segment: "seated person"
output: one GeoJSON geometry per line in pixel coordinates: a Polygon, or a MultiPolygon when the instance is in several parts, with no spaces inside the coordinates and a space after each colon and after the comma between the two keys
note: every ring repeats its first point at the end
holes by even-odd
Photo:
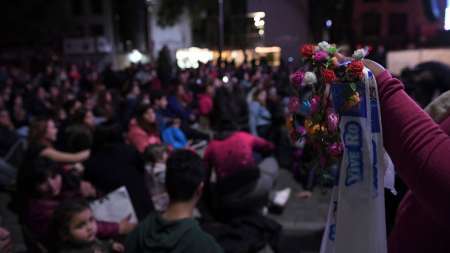
{"type": "Polygon", "coordinates": [[[169,126],[164,129],[162,133],[163,142],[169,145],[175,149],[179,149],[188,148],[190,145],[190,141],[188,141],[184,133],[181,129],[181,120],[178,118],[174,118],[169,124],[169,126]]]}
{"type": "Polygon", "coordinates": [[[80,200],[64,201],[55,211],[51,222],[50,229],[51,246],[50,253],[77,253],[94,252],[99,253],[122,252],[124,251],[123,245],[113,241],[104,242],[97,239],[97,235],[98,227],[92,212],[87,202],[80,200]]]}
{"type": "Polygon", "coordinates": [[[162,144],[154,144],[147,147],[143,154],[143,157],[145,161],[146,179],[147,187],[152,199],[153,205],[157,211],[166,211],[169,200],[169,197],[166,190],[165,186],[166,168],[166,162],[168,158],[169,152],[168,147],[162,144]]]}
{"type": "Polygon", "coordinates": [[[70,153],[62,152],[54,148],[53,144],[57,141],[57,137],[58,129],[55,124],[53,120],[49,118],[36,118],[30,126],[30,130],[28,138],[29,140],[29,147],[27,151],[26,157],[25,167],[29,165],[26,162],[31,162],[35,159],[39,157],[44,157],[56,162],[65,163],[76,163],[85,161],[90,156],[90,150],[85,150],[80,152],[74,153],[70,153]]]}
{"type": "MultiPolygon", "coordinates": [[[[95,198],[97,194],[95,188],[90,184],[86,182],[79,182],[72,178],[69,179],[70,175],[62,174],[56,164],[44,158],[39,158],[33,162],[32,166],[24,170],[19,170],[18,181],[18,201],[21,220],[30,230],[35,235],[37,240],[45,244],[48,239],[48,230],[50,221],[54,211],[62,201],[77,198],[95,198]]],[[[126,234],[134,228],[135,224],[131,224],[127,218],[119,223],[103,222],[97,221],[99,227],[97,235],[103,238],[110,238],[122,234],[126,234]]]]}
{"type": "Polygon", "coordinates": [[[220,127],[219,132],[216,136],[215,140],[211,141],[205,151],[204,157],[204,161],[208,170],[214,169],[217,175],[217,182],[224,187],[222,182],[227,182],[239,180],[242,187],[231,187],[226,191],[228,196],[234,196],[236,201],[229,201],[230,206],[226,206],[231,209],[235,208],[242,209],[243,205],[248,206],[250,212],[259,211],[268,203],[269,192],[273,189],[274,183],[278,174],[278,165],[274,157],[263,158],[261,162],[256,159],[256,155],[271,152],[274,148],[273,144],[261,138],[242,131],[237,131],[234,123],[230,120],[223,120],[220,127]],[[229,176],[235,178],[234,180],[228,180],[229,176]],[[251,170],[255,170],[253,174],[251,170]],[[248,187],[252,188],[249,191],[248,187]]]}
{"type": "Polygon", "coordinates": [[[127,135],[128,142],[133,146],[141,153],[143,152],[148,145],[155,144],[160,144],[161,142],[159,135],[160,135],[158,128],[156,115],[154,109],[149,105],[140,105],[137,110],[136,114],[136,118],[134,118],[130,121],[128,134],[127,135]]]}
{"type": "Polygon", "coordinates": [[[128,191],[134,209],[139,220],[145,218],[149,212],[153,210],[153,206],[149,200],[150,196],[148,193],[145,178],[145,173],[144,169],[145,165],[140,154],[131,146],[124,143],[122,138],[120,125],[113,123],[104,123],[96,127],[94,138],[94,143],[91,157],[85,163],[85,171],[84,178],[92,183],[98,189],[104,193],[111,192],[124,185],[128,191]]]}
{"type": "Polygon", "coordinates": [[[205,176],[206,175],[201,158],[190,150],[177,150],[169,158],[167,162],[166,187],[170,198],[170,202],[167,210],[163,214],[154,213],[147,217],[128,237],[125,246],[126,252],[132,253],[169,252],[206,252],[211,253],[223,251],[211,236],[204,232],[193,218],[193,211],[201,197],[203,191],[205,176]]]}

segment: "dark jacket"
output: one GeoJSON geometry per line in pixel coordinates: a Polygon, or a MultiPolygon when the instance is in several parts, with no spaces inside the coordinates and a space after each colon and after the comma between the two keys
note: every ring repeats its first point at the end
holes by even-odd
{"type": "Polygon", "coordinates": [[[19,139],[18,135],[12,130],[11,130],[6,127],[0,125],[0,157],[4,157],[13,146],[19,139]]]}
{"type": "Polygon", "coordinates": [[[210,253],[223,252],[221,248],[211,236],[203,231],[194,219],[184,219],[176,221],[165,221],[159,214],[155,213],[146,218],[128,237],[125,245],[126,253],[189,253],[206,252],[210,253]]]}
{"type": "Polygon", "coordinates": [[[61,253],[109,253],[113,252],[112,247],[112,242],[105,242],[98,240],[94,241],[90,243],[76,244],[70,243],[72,244],[64,244],[58,252],[61,253]]]}
{"type": "Polygon", "coordinates": [[[145,218],[148,213],[153,210],[150,196],[148,193],[144,173],[144,162],[140,157],[138,152],[128,145],[121,143],[116,143],[101,148],[93,150],[90,158],[85,163],[85,178],[96,186],[96,188],[106,194],[113,191],[122,186],[125,186],[129,192],[130,198],[139,220],[145,218]]]}

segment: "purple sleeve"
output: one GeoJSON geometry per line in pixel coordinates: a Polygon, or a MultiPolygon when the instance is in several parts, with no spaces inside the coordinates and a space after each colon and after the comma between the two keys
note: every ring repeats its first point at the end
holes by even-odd
{"type": "Polygon", "coordinates": [[[448,135],[450,135],[450,117],[448,117],[440,123],[440,126],[443,131],[448,135]]]}
{"type": "Polygon", "coordinates": [[[376,77],[379,85],[384,144],[394,163],[399,174],[414,194],[420,203],[435,221],[444,224],[450,224],[450,202],[445,200],[450,194],[450,139],[446,133],[405,93],[403,84],[398,80],[392,77],[389,72],[385,71],[376,77]]]}

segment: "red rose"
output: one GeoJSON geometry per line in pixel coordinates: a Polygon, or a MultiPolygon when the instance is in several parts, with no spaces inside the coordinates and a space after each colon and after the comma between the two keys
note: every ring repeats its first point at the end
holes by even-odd
{"type": "Polygon", "coordinates": [[[334,71],[333,71],[329,69],[324,69],[326,70],[323,70],[322,74],[324,78],[326,84],[327,83],[331,83],[335,81],[337,79],[335,74],[334,71]]]}
{"type": "Polygon", "coordinates": [[[356,61],[353,61],[348,65],[347,70],[352,76],[358,77],[362,77],[364,66],[363,62],[359,60],[354,60],[356,61]]]}
{"type": "Polygon", "coordinates": [[[315,51],[315,46],[311,44],[308,44],[304,45],[301,49],[301,54],[306,58],[311,58],[313,55],[315,51]]]}

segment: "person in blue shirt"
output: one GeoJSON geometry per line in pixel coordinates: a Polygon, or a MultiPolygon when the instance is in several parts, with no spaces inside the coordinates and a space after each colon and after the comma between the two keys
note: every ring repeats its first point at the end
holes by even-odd
{"type": "Polygon", "coordinates": [[[253,135],[266,138],[270,135],[271,127],[271,120],[272,116],[270,112],[266,107],[267,97],[267,92],[263,89],[257,88],[253,94],[253,99],[249,103],[249,121],[250,131],[253,135]]]}
{"type": "Polygon", "coordinates": [[[174,118],[168,127],[165,128],[162,133],[162,138],[164,142],[165,143],[171,146],[175,149],[180,149],[187,148],[190,146],[190,142],[186,137],[184,133],[181,129],[181,120],[178,118],[174,118]]]}

